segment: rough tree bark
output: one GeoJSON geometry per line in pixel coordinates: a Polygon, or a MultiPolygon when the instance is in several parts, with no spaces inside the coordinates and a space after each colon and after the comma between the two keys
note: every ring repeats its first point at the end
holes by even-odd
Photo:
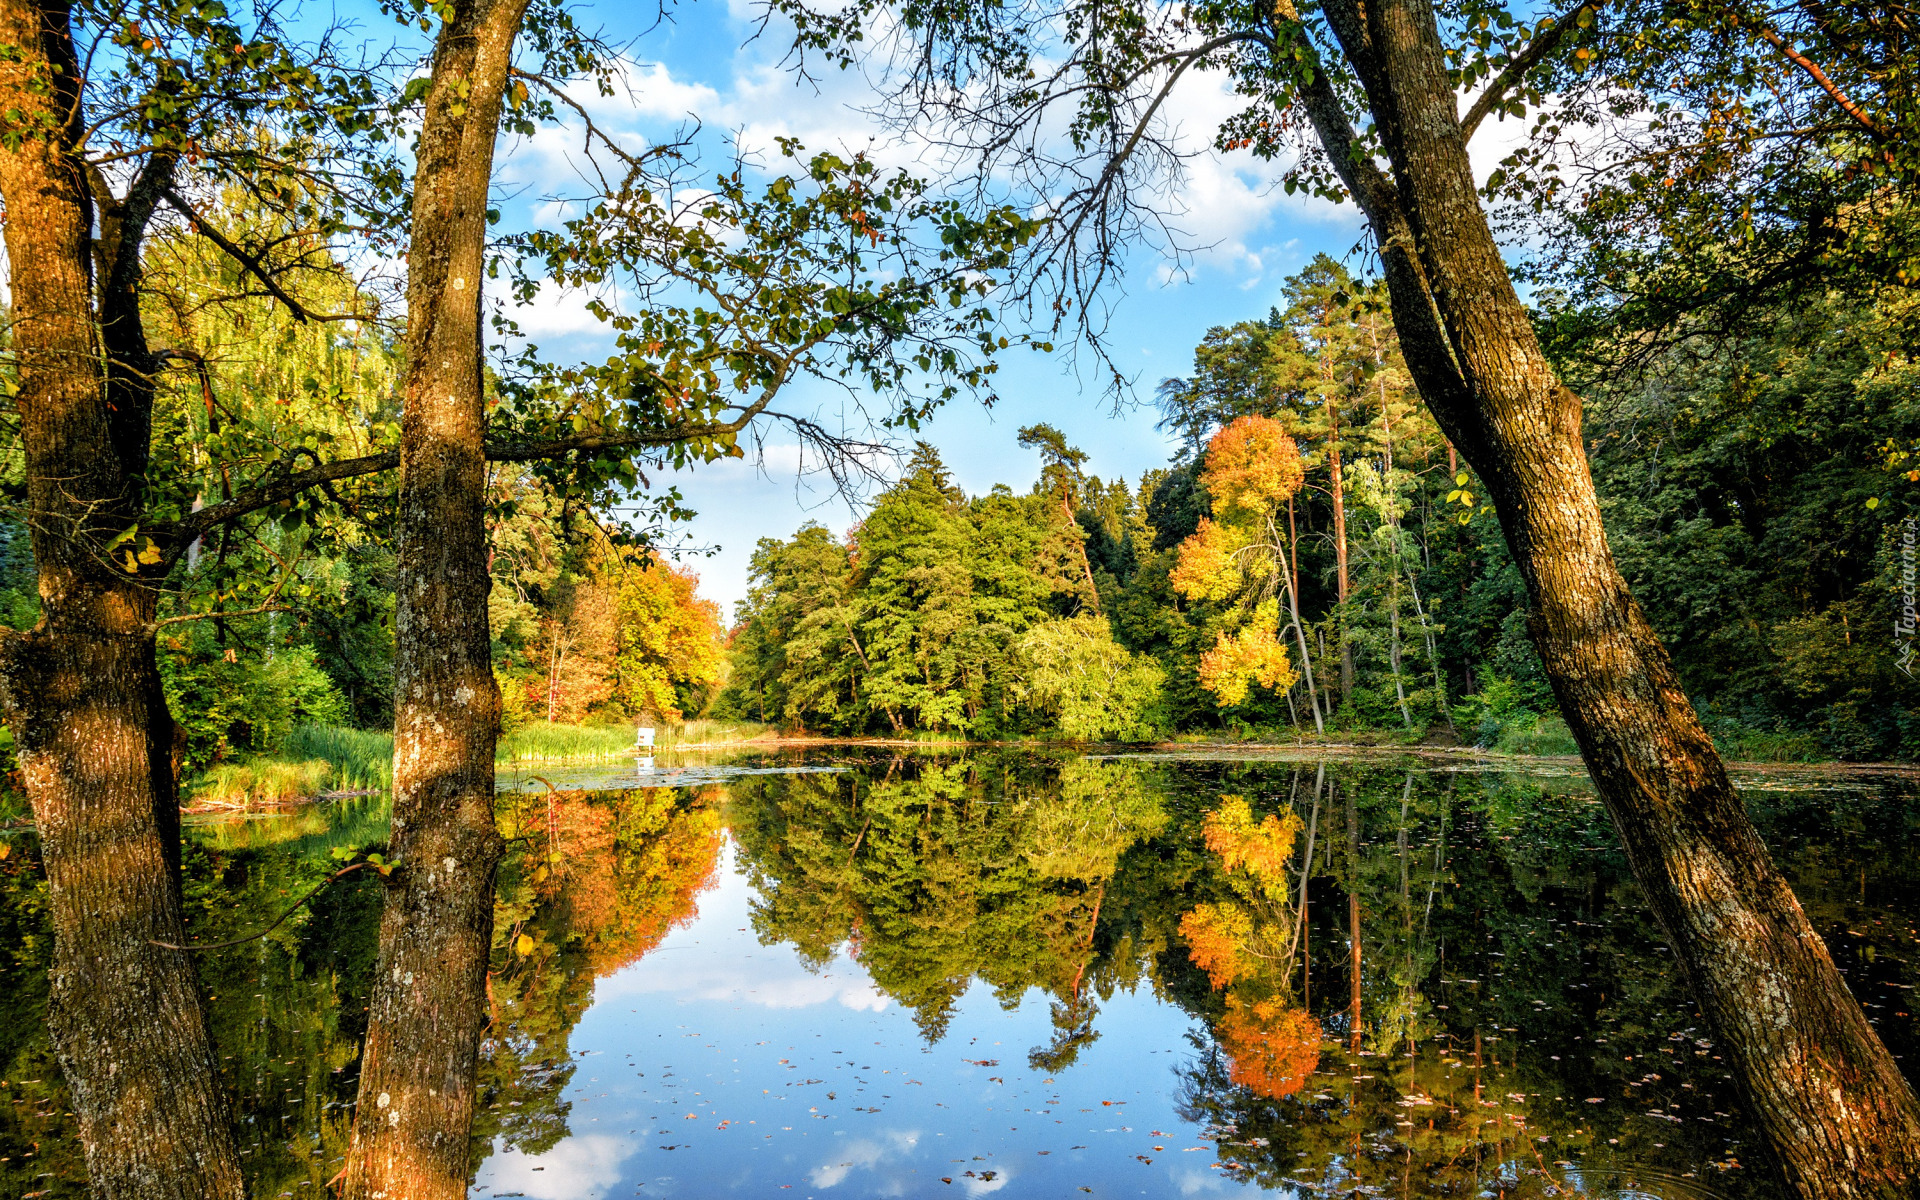
{"type": "Polygon", "coordinates": [[[1391,178],[1349,150],[1352,131],[1323,77],[1303,95],[1318,135],[1375,229],[1408,364],[1443,430],[1485,481],[1529,593],[1529,627],[1549,678],[1647,899],[1682,962],[1747,1102],[1789,1184],[1810,1200],[1911,1197],[1920,1178],[1920,1102],[1868,1022],[1758,836],[1653,629],[1629,593],[1608,546],[1581,437],[1582,403],[1552,371],[1514,289],[1474,186],[1444,51],[1429,0],[1332,1],[1325,11],[1383,137],[1391,178]]]}
{"type": "Polygon", "coordinates": [[[157,594],[136,563],[129,570],[107,549],[117,533],[139,521],[150,434],[151,369],[136,300],[140,239],[173,163],[161,155],[147,159],[123,203],[104,190],[97,213],[80,147],[83,119],[68,7],[57,0],[0,2],[0,41],[13,51],[0,66],[9,137],[0,138],[0,197],[4,197],[19,418],[42,617],[35,629],[0,641],[0,701],[12,729],[48,872],[55,943],[48,1021],[82,1136],[93,1195],[120,1198],[241,1197],[238,1154],[194,966],[186,954],[153,944],[186,942],[179,878],[178,806],[171,764],[172,723],[162,695],[152,638],[157,594]]]}
{"type": "Polygon", "coordinates": [[[344,1191],[348,1200],[458,1200],[466,1194],[478,1048],[486,1024],[485,973],[492,938],[493,874],[504,847],[493,818],[494,766],[500,703],[490,657],[484,517],[485,473],[481,306],[488,191],[512,50],[527,0],[457,0],[445,10],[434,54],[417,157],[409,257],[407,356],[398,509],[394,798],[391,851],[400,868],[390,877],[344,1191]]]}

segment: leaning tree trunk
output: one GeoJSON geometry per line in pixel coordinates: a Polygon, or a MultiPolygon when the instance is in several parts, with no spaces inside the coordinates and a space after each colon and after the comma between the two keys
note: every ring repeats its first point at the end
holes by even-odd
{"type": "Polygon", "coordinates": [[[504,847],[492,814],[500,695],[491,669],[488,619],[481,310],[488,191],[504,91],[524,0],[467,0],[453,4],[437,40],[417,158],[409,265],[407,360],[399,487],[392,856],[399,862],[388,891],[344,1193],[348,1200],[457,1200],[466,1194],[479,1043],[487,1021],[485,976],[492,938],[493,872],[504,847]]]}
{"type": "MultiPolygon", "coordinates": [[[[1364,87],[1392,165],[1391,185],[1356,159],[1334,152],[1382,245],[1394,310],[1423,399],[1487,484],[1529,593],[1529,625],[1541,660],[1645,896],[1677,953],[1745,1098],[1789,1183],[1803,1196],[1823,1200],[1911,1197],[1920,1178],[1920,1103],[1870,1025],[1754,829],[1657,636],[1632,598],[1611,556],[1581,439],[1581,403],[1553,373],[1515,291],[1476,194],[1433,11],[1426,0],[1387,0],[1365,6],[1338,0],[1327,7],[1329,21],[1364,87]]],[[[1308,92],[1317,130],[1333,152],[1348,135],[1331,121],[1323,83],[1308,92]]]]}
{"type": "MultiPolygon", "coordinates": [[[[0,0],[0,39],[17,50],[0,68],[0,85],[15,136],[0,139],[0,197],[4,197],[19,421],[42,617],[35,629],[0,642],[0,702],[14,731],[21,774],[33,808],[49,884],[55,945],[48,1024],[79,1124],[93,1195],[120,1198],[232,1198],[243,1195],[238,1156],[196,974],[188,955],[156,944],[186,942],[179,878],[178,807],[170,761],[172,723],[163,701],[153,644],[156,592],[106,551],[115,533],[138,520],[151,390],[138,360],[145,357],[134,296],[139,231],[152,207],[104,212],[98,239],[85,169],[78,159],[78,73],[64,5],[0,0]],[[95,319],[95,250],[101,250],[100,304],[113,329],[95,319]]],[[[140,176],[150,184],[171,170],[159,162],[140,176]]]]}

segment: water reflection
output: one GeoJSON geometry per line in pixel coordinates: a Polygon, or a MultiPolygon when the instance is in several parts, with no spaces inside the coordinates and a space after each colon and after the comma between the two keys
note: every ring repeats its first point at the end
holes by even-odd
{"type": "MultiPolygon", "coordinates": [[[[1338,764],[1098,761],[1009,753],[812,762],[841,770],[728,776],[696,787],[502,794],[500,819],[511,845],[500,875],[475,1157],[479,1195],[838,1194],[1093,1194],[1772,1195],[1726,1074],[1636,893],[1602,811],[1578,780],[1338,764]]],[[[350,877],[270,936],[202,961],[220,1049],[243,1116],[254,1195],[320,1195],[344,1151],[380,903],[377,881],[350,877]]],[[[1757,819],[1893,1053],[1913,1056],[1914,915],[1920,911],[1920,807],[1902,787],[1749,792],[1757,819]]],[[[81,1163],[44,1033],[44,886],[24,837],[0,863],[0,1072],[0,1195],[81,1196],[81,1163]]],[[[187,861],[194,938],[210,942],[258,930],[339,862],[384,840],[386,808],[372,799],[277,818],[195,826],[187,861]]]]}

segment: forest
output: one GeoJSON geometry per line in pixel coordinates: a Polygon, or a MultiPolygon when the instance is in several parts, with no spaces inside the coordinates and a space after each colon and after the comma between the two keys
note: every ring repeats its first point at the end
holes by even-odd
{"type": "MultiPolygon", "coordinates": [[[[1525,588],[1481,482],[1424,412],[1402,361],[1383,290],[1324,256],[1286,282],[1285,307],[1205,334],[1188,377],[1164,379],[1155,393],[1162,424],[1180,443],[1168,465],[1135,481],[1101,479],[1060,431],[1043,425],[1019,431],[1045,463],[1032,485],[967,498],[949,483],[935,446],[922,443],[899,480],[878,495],[843,542],[815,524],[756,549],[753,594],[735,618],[729,681],[714,710],[725,716],[850,735],[934,731],[991,740],[1022,736],[1138,740],[1196,731],[1288,739],[1314,734],[1436,737],[1515,752],[1577,754],[1526,630],[1525,588]],[[1249,505],[1246,471],[1284,457],[1299,465],[1249,505]]],[[[1912,759],[1917,694],[1890,631],[1901,622],[1906,448],[1915,444],[1908,296],[1773,310],[1706,362],[1682,349],[1586,392],[1586,432],[1608,537],[1628,582],[1670,648],[1685,691],[1724,754],[1745,760],[1912,759]]],[[[1569,370],[1580,370],[1576,344],[1562,349],[1569,370]]]]}
{"type": "MultiPolygon", "coordinates": [[[[1678,1180],[1760,1164],[1755,1186],[1807,1200],[1910,1197],[1920,1174],[1920,1105],[1905,1063],[1913,892],[1874,848],[1904,846],[1920,727],[1914,678],[1920,473],[1915,14],[1902,4],[1456,0],[772,1],[634,12],[581,0],[385,0],[326,9],[280,0],[0,0],[0,415],[0,864],[6,929],[0,1172],[26,1196],[242,1200],[285,1180],[351,1200],[450,1200],[538,1155],[594,1152],[561,1119],[585,1094],[566,1031],[625,1024],[639,1087],[672,1089],[664,1011],[609,1003],[718,919],[813,978],[859,977],[838,1004],[876,1030],[908,1010],[924,1056],[958,1023],[1048,1014],[1023,1076],[982,1046],[961,1064],[1036,1102],[1087,1053],[1194,1146],[1099,1154],[1101,1188],[1164,1154],[1206,1151],[1226,1188],[1304,1186],[1270,1148],[1350,1184],[1423,1140],[1407,1111],[1463,1105],[1470,1038],[1475,1122],[1426,1121],[1432,1193],[1521,1171],[1549,1194],[1618,1161],[1575,1107],[1542,1125],[1564,1163],[1514,1136],[1546,1091],[1482,1098],[1488,1067],[1523,1076],[1514,1015],[1464,1000],[1523,958],[1561,962],[1565,1028],[1617,1011],[1622,985],[1575,997],[1577,977],[1663,981],[1658,1018],[1684,1090],[1635,1120],[1726,1122],[1644,1162],[1678,1180]],[[692,494],[730,465],[789,462],[828,482],[855,518],[760,541],[735,613],[702,593],[692,494]],[[967,494],[946,420],[1024,402],[1036,362],[1073,386],[1012,438],[1038,475],[967,494]],[[1207,300],[1183,374],[1143,373],[1127,335],[1143,281],[1207,300]],[[1280,272],[1233,293],[1207,240],[1221,181],[1260,202],[1280,272]],[[1170,1084],[1139,1090],[1147,1043],[1091,1051],[1102,1003],[1200,1023],[1170,1084]],[[1152,467],[1102,465],[1111,421],[1158,422],[1152,467]],[[1309,1130],[1336,1113],[1379,1150],[1345,1158],[1309,1130]],[[284,1010],[247,988],[245,962],[290,973],[284,1010]],[[1513,931],[1508,917],[1545,897],[1583,916],[1513,931]]],[[[823,1190],[909,1149],[906,1131],[797,1176],[823,1190]]],[[[940,1180],[993,1190],[1018,1176],[986,1142],[940,1180]]],[[[738,1012],[758,990],[724,970],[680,1003],[738,1012]]],[[[753,1143],[784,1156],[839,1117],[818,1106],[753,1143]]],[[[766,1105],[825,1081],[780,1058],[766,1105]]],[[[1600,1106],[1667,1091],[1601,1071],[1600,1106]]],[[[849,1097],[893,1084],[836,1048],[849,1097]]],[[[810,999],[787,1048],[843,1028],[810,999]]],[[[1617,1053],[1590,1030],[1555,1044],[1598,1063],[1617,1053]]],[[[1543,1090],[1587,1078],[1529,1060],[1543,1090]]]]}

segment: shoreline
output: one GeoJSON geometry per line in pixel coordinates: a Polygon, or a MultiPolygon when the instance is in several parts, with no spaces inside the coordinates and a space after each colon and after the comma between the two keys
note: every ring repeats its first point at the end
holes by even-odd
{"type": "MultiPolygon", "coordinates": [[[[1220,761],[1283,761],[1416,759],[1491,770],[1553,768],[1556,774],[1585,775],[1585,766],[1580,756],[1507,754],[1473,747],[1427,743],[1399,744],[1358,741],[1164,741],[1141,743],[1092,743],[1034,739],[1005,741],[953,740],[765,734],[751,738],[653,747],[655,756],[684,752],[749,751],[797,751],[838,747],[946,752],[1024,748],[1078,752],[1090,758],[1169,759],[1192,758],[1220,761]]],[[[1818,778],[1920,778],[1920,763],[1823,761],[1819,762],[1773,762],[1724,759],[1729,772],[1738,776],[1791,775],[1818,778]]],[[[209,802],[181,805],[182,817],[279,813],[319,803],[381,795],[386,788],[334,789],[305,796],[243,803],[209,802]]],[[[496,763],[499,769],[587,766],[622,760],[625,754],[548,759],[513,759],[496,763]]],[[[32,828],[30,817],[0,826],[4,830],[32,828]]]]}

